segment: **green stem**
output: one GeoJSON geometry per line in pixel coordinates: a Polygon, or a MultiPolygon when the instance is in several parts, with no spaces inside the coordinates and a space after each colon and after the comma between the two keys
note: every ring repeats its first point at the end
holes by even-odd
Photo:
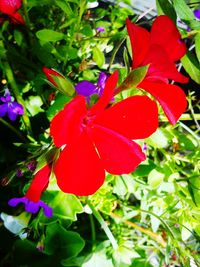
{"type": "Polygon", "coordinates": [[[23,0],[23,9],[26,22],[26,26],[30,29],[30,20],[28,15],[27,0],[23,0]]]}
{"type": "Polygon", "coordinates": [[[111,243],[114,250],[115,250],[119,247],[118,246],[117,242],[109,228],[107,224],[104,220],[100,213],[96,210],[90,201],[88,199],[88,202],[87,202],[93,213],[93,214],[97,220],[100,224],[105,233],[110,241],[110,243],[111,243]]]}
{"type": "Polygon", "coordinates": [[[10,84],[14,93],[15,97],[19,103],[23,105],[24,109],[24,114],[22,116],[23,121],[26,128],[29,134],[32,135],[32,133],[30,121],[25,107],[26,107],[25,103],[21,95],[20,94],[18,87],[14,78],[13,72],[8,62],[6,60],[4,63],[4,68],[8,81],[10,84]]]}
{"type": "Polygon", "coordinates": [[[27,142],[26,138],[14,127],[9,123],[3,119],[1,118],[0,117],[0,122],[1,122],[12,131],[19,137],[22,141],[27,142]]]}
{"type": "Polygon", "coordinates": [[[190,128],[183,123],[179,121],[179,124],[188,132],[199,142],[200,139],[198,135],[193,132],[190,128]]]}
{"type": "MultiPolygon", "coordinates": [[[[195,117],[195,120],[200,120],[200,114],[197,114],[193,113],[192,116],[189,114],[183,114],[179,119],[179,121],[187,121],[194,120],[195,117]]],[[[161,115],[160,118],[162,122],[168,121],[167,117],[161,115]]]]}
{"type": "Polygon", "coordinates": [[[91,214],[89,214],[90,223],[91,227],[91,235],[93,246],[93,250],[95,250],[96,246],[95,244],[96,240],[95,224],[94,222],[93,215],[91,214]]]}
{"type": "Polygon", "coordinates": [[[117,53],[124,41],[125,41],[126,37],[125,37],[121,40],[120,41],[114,50],[111,58],[109,63],[108,70],[109,71],[114,61],[115,57],[117,53]]]}

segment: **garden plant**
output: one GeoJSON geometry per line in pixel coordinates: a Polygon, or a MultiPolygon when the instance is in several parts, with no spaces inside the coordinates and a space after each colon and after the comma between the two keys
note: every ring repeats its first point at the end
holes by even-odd
{"type": "Polygon", "coordinates": [[[200,93],[200,1],[180,0],[137,1],[53,0],[0,0],[0,185],[0,266],[5,267],[67,266],[78,267],[200,267],[200,190],[200,93]],[[140,10],[138,1],[144,9],[140,10]]]}

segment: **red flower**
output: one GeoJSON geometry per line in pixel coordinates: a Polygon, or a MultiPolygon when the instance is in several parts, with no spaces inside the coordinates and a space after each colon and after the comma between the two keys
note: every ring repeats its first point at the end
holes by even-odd
{"type": "Polygon", "coordinates": [[[53,69],[50,69],[46,67],[43,67],[42,69],[44,73],[49,81],[50,82],[56,87],[58,88],[59,87],[57,83],[55,82],[54,77],[54,76],[56,77],[60,77],[64,79],[66,78],[61,74],[53,69]]]}
{"type": "Polygon", "coordinates": [[[82,96],[76,96],[72,101],[65,105],[64,109],[57,114],[53,119],[50,126],[50,133],[57,147],[65,146],[55,164],[54,170],[57,180],[58,185],[62,191],[78,195],[88,195],[92,194],[103,184],[105,177],[105,170],[112,174],[122,174],[131,172],[145,159],[145,155],[138,144],[131,140],[133,139],[146,138],[156,130],[158,125],[157,114],[157,107],[154,101],[145,96],[132,96],[116,104],[107,108],[116,87],[119,73],[115,72],[107,79],[104,91],[100,99],[88,111],[86,105],[86,99],[82,96]]]}
{"type": "Polygon", "coordinates": [[[48,164],[46,165],[36,173],[26,194],[25,197],[30,200],[34,202],[38,202],[40,199],[42,193],[47,187],[49,182],[49,178],[51,173],[51,170],[52,168],[50,164],[48,164]]]}
{"type": "MultiPolygon", "coordinates": [[[[24,20],[20,13],[16,11],[21,8],[22,3],[21,0],[0,0],[0,12],[1,12],[6,15],[8,15],[8,16],[12,23],[14,23],[25,24],[24,20]]],[[[1,18],[0,22],[1,21],[2,22],[5,18],[1,18]]]]}
{"type": "Polygon", "coordinates": [[[149,68],[145,78],[138,86],[138,88],[144,89],[155,97],[162,107],[171,124],[175,124],[186,108],[187,104],[185,95],[181,88],[176,85],[168,84],[169,79],[182,83],[188,82],[188,78],[179,73],[174,62],[178,60],[186,53],[186,46],[181,40],[181,36],[172,20],[168,17],[163,15],[156,18],[152,25],[151,32],[149,32],[145,29],[132,23],[128,18],[126,24],[132,47],[132,56],[133,58],[132,69],[147,65],[149,64],[149,68]]]}

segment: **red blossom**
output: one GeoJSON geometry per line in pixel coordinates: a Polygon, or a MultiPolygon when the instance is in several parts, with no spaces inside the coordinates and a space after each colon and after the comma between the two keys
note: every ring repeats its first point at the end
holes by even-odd
{"type": "Polygon", "coordinates": [[[57,71],[53,69],[50,69],[46,67],[43,67],[42,69],[44,73],[49,81],[50,82],[56,87],[58,88],[59,87],[55,81],[54,78],[54,76],[60,77],[64,79],[65,79],[65,77],[57,71]]]}
{"type": "Polygon", "coordinates": [[[143,89],[152,94],[162,107],[171,124],[175,124],[187,107],[187,101],[184,93],[180,87],[168,83],[169,80],[173,80],[177,82],[184,83],[188,82],[188,78],[181,74],[176,68],[175,62],[185,55],[186,51],[186,46],[181,40],[181,36],[174,23],[169,17],[163,15],[157,17],[154,21],[150,32],[143,28],[134,24],[128,19],[126,22],[127,28],[131,43],[133,60],[132,67],[134,69],[142,66],[149,65],[149,69],[145,78],[137,87],[143,89]]]}
{"type": "Polygon", "coordinates": [[[48,164],[46,165],[36,173],[26,194],[25,197],[30,200],[34,202],[38,202],[40,199],[42,192],[46,189],[48,185],[51,172],[52,167],[50,166],[52,165],[48,164]]]}
{"type": "Polygon", "coordinates": [[[70,102],[65,105],[64,109],[59,112],[53,119],[50,126],[50,133],[57,147],[64,147],[54,167],[54,171],[56,176],[58,185],[63,192],[79,195],[89,195],[94,193],[103,183],[105,179],[105,170],[112,174],[123,174],[132,172],[146,157],[139,145],[131,139],[136,139],[145,138],[151,135],[158,127],[157,110],[156,104],[146,96],[132,96],[113,105],[108,107],[108,105],[113,96],[118,80],[118,73],[115,72],[107,79],[104,91],[100,99],[88,110],[86,104],[86,99],[82,96],[77,96],[70,102]]]}
{"type": "MultiPolygon", "coordinates": [[[[0,12],[1,12],[6,15],[7,15],[11,22],[15,24],[25,24],[25,22],[23,18],[19,12],[18,13],[18,9],[20,9],[22,4],[21,0],[0,0],[0,12]]],[[[3,17],[1,18],[0,19],[0,23],[1,23],[6,19],[3,17]]]]}

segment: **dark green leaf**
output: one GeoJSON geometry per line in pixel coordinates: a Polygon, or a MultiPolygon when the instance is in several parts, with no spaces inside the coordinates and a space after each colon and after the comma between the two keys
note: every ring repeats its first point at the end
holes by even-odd
{"type": "Polygon", "coordinates": [[[49,255],[55,255],[59,256],[60,259],[65,259],[73,257],[78,255],[83,248],[85,244],[84,240],[82,239],[78,233],[70,231],[66,231],[62,226],[57,223],[54,223],[47,226],[45,244],[45,250],[44,252],[49,255]]]}
{"type": "Polygon", "coordinates": [[[158,15],[162,15],[164,14],[168,16],[176,23],[176,12],[175,12],[172,4],[167,0],[156,0],[157,9],[158,11],[158,15]]]}

